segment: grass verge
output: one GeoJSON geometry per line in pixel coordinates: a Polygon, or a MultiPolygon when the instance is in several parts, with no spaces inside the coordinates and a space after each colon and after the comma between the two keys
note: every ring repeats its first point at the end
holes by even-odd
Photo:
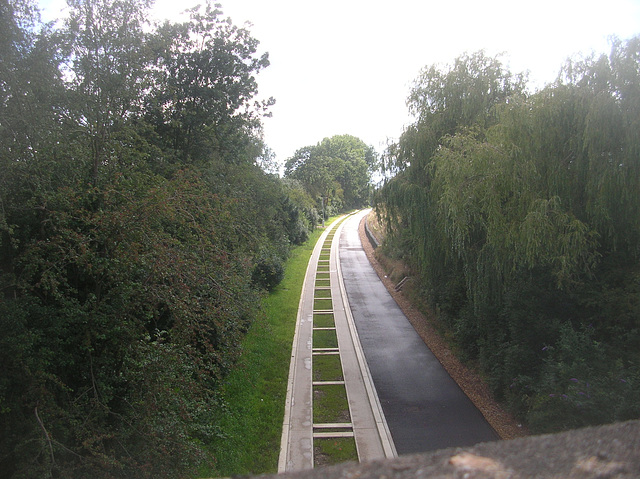
{"type": "Polygon", "coordinates": [[[318,355],[313,357],[313,381],[343,381],[344,379],[340,357],[336,354],[318,355]]]}
{"type": "Polygon", "coordinates": [[[357,460],[357,452],[354,438],[329,438],[325,439],[318,439],[314,440],[314,462],[317,467],[332,465],[344,462],[357,460]]]}
{"type": "Polygon", "coordinates": [[[313,424],[334,423],[341,423],[350,422],[350,415],[345,385],[335,385],[315,385],[313,388],[313,424]]]}
{"type": "Polygon", "coordinates": [[[264,299],[264,314],[257,318],[243,341],[243,355],[235,369],[225,380],[221,393],[228,407],[218,424],[224,436],[209,445],[216,462],[213,468],[202,471],[198,477],[227,477],[233,475],[275,473],[277,469],[292,343],[301,291],[309,259],[314,247],[323,231],[318,228],[306,243],[293,249],[286,266],[284,279],[278,287],[264,299]]]}
{"type": "Polygon", "coordinates": [[[338,344],[336,332],[335,330],[315,330],[313,333],[313,348],[337,348],[338,344]]]}

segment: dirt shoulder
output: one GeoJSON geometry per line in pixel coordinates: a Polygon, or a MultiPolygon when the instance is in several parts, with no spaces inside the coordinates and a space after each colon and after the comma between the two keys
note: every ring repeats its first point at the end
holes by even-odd
{"type": "MultiPolygon", "coordinates": [[[[511,439],[528,435],[528,430],[520,424],[494,400],[487,385],[477,373],[460,362],[432,325],[434,319],[432,313],[423,314],[409,299],[402,291],[396,291],[396,284],[389,276],[381,263],[389,261],[373,248],[365,232],[366,216],[359,226],[359,234],[367,257],[387,289],[425,343],[465,393],[469,397],[502,439],[511,439]]],[[[372,220],[372,230],[376,233],[375,215],[371,214],[372,220]]]]}

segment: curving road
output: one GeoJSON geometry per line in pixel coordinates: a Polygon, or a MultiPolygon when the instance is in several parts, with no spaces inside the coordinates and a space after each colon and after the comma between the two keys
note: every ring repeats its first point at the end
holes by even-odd
{"type": "Polygon", "coordinates": [[[340,262],[346,290],[359,337],[392,436],[398,453],[404,454],[428,451],[449,447],[468,446],[481,442],[498,440],[498,436],[478,410],[448,374],[421,339],[381,282],[365,255],[358,233],[358,226],[366,211],[347,219],[342,229],[339,246],[340,262]]]}

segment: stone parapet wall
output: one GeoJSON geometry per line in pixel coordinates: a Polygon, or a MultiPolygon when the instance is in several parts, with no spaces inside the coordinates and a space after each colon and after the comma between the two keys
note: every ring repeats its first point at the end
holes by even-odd
{"type": "Polygon", "coordinates": [[[425,454],[402,456],[396,459],[376,461],[368,463],[346,463],[342,465],[280,475],[266,476],[271,478],[320,479],[356,478],[361,479],[412,479],[416,478],[443,479],[482,479],[561,478],[574,479],[608,478],[623,479],[640,477],[640,420],[577,430],[553,435],[536,436],[481,444],[467,448],[447,449],[425,454]]]}

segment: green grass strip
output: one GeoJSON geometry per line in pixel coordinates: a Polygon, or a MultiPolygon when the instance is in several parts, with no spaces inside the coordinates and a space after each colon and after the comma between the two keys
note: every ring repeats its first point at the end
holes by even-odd
{"type": "Polygon", "coordinates": [[[330,299],[331,297],[331,292],[330,290],[322,289],[316,289],[314,292],[314,297],[318,299],[330,299]]]}
{"type": "Polygon", "coordinates": [[[350,415],[345,385],[318,385],[313,387],[313,423],[339,423],[350,422],[350,415]]]}
{"type": "Polygon", "coordinates": [[[314,330],[313,333],[313,348],[338,348],[338,342],[336,332],[335,330],[314,330]]]}
{"type": "Polygon", "coordinates": [[[342,463],[348,461],[356,461],[358,456],[354,438],[336,438],[314,439],[314,463],[315,467],[322,467],[342,463]]]}
{"type": "Polygon", "coordinates": [[[336,354],[334,355],[317,355],[313,357],[313,381],[340,381],[344,380],[340,356],[336,354]]]}
{"type": "Polygon", "coordinates": [[[313,323],[314,327],[322,328],[323,327],[335,327],[334,315],[331,313],[326,314],[314,313],[313,318],[313,323]]]}
{"type": "Polygon", "coordinates": [[[284,279],[278,287],[264,299],[264,314],[256,319],[243,341],[243,355],[235,368],[225,380],[221,392],[227,407],[218,424],[224,436],[208,445],[216,463],[214,467],[201,471],[198,477],[226,477],[238,475],[276,473],[279,453],[292,344],[300,297],[307,266],[314,247],[323,231],[318,228],[306,243],[293,249],[286,266],[284,279]]]}
{"type": "Polygon", "coordinates": [[[333,306],[332,300],[330,299],[314,299],[314,302],[313,309],[322,311],[327,310],[332,310],[333,306]]]}

